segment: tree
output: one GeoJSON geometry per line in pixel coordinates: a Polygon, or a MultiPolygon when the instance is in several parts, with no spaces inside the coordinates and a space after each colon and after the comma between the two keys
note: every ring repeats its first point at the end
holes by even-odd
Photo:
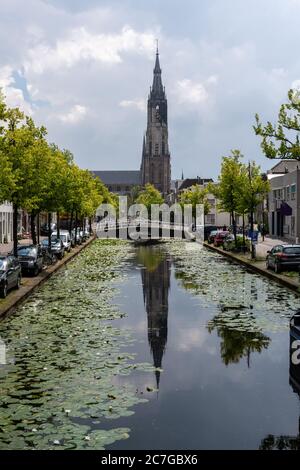
{"type": "Polygon", "coordinates": [[[35,166],[34,149],[44,138],[47,130],[43,127],[37,128],[30,117],[25,116],[17,107],[13,109],[6,109],[5,114],[6,127],[1,138],[1,150],[4,154],[10,163],[14,178],[14,185],[9,199],[13,204],[13,228],[14,254],[17,255],[18,229],[18,210],[23,207],[30,211],[36,202],[35,174],[35,166]]]}
{"type": "Polygon", "coordinates": [[[202,188],[199,184],[195,184],[181,193],[179,197],[179,201],[182,206],[186,204],[192,205],[192,214],[193,218],[196,218],[196,206],[202,204],[204,205],[204,215],[208,214],[210,210],[210,205],[207,200],[208,188],[202,188]]]}
{"type": "MultiPolygon", "coordinates": [[[[237,209],[239,213],[244,214],[248,213],[250,217],[250,225],[251,233],[253,233],[254,227],[254,214],[258,206],[264,199],[270,188],[269,182],[262,177],[260,167],[256,165],[254,161],[249,161],[248,165],[241,165],[240,182],[240,193],[239,193],[237,209]]],[[[252,243],[251,248],[251,256],[253,260],[255,256],[254,246],[252,243]]]]}
{"type": "Polygon", "coordinates": [[[137,204],[141,204],[145,205],[149,213],[152,204],[159,204],[159,205],[164,203],[164,199],[161,194],[154,186],[149,183],[147,184],[146,184],[144,189],[140,192],[135,201],[137,204]]]}
{"type": "Polygon", "coordinates": [[[265,126],[260,121],[258,114],[255,115],[257,125],[253,126],[256,135],[260,136],[262,138],[261,147],[267,158],[274,159],[293,159],[300,160],[300,142],[299,138],[300,128],[300,92],[292,89],[288,91],[288,103],[282,104],[279,111],[277,123],[273,125],[269,120],[265,126]]]}
{"type": "Polygon", "coordinates": [[[233,232],[235,240],[235,244],[237,245],[236,229],[236,213],[238,212],[240,195],[241,193],[241,180],[242,164],[240,160],[243,156],[239,150],[232,150],[231,155],[223,157],[222,161],[221,170],[217,185],[209,185],[208,190],[214,194],[218,200],[218,209],[221,211],[230,213],[233,228],[233,232]]]}
{"type": "Polygon", "coordinates": [[[18,211],[22,208],[31,213],[31,228],[33,243],[37,243],[35,224],[36,217],[42,211],[48,212],[49,235],[49,250],[51,246],[51,233],[50,228],[52,212],[57,212],[57,230],[59,236],[59,228],[60,212],[66,212],[71,214],[70,230],[72,229],[72,221],[75,214],[76,230],[80,221],[82,227],[84,218],[89,216],[91,228],[91,218],[101,202],[112,203],[117,209],[118,203],[117,196],[109,192],[108,188],[88,171],[80,169],[74,162],[73,156],[69,150],[61,150],[54,144],[48,144],[46,137],[47,132],[45,127],[37,127],[31,117],[25,116],[18,108],[10,109],[5,105],[4,98],[0,91],[0,202],[7,200],[13,203],[13,226],[14,254],[17,255],[18,228],[18,211]]]}
{"type": "MultiPolygon", "coordinates": [[[[4,133],[5,129],[4,125],[0,126],[0,203],[4,201],[9,199],[12,192],[15,184],[15,180],[12,169],[12,165],[7,156],[3,151],[2,144],[2,137],[4,133]]],[[[6,106],[4,101],[4,97],[0,89],[0,124],[3,123],[4,124],[6,120],[6,106]]]]}

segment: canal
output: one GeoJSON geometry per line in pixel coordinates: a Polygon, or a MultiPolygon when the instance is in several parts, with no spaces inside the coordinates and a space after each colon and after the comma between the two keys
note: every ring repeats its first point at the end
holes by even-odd
{"type": "Polygon", "coordinates": [[[138,248],[127,242],[96,241],[65,268],[55,275],[12,315],[0,322],[0,335],[2,347],[0,370],[0,449],[227,449],[300,448],[299,429],[299,399],[296,386],[289,375],[290,317],[299,308],[299,301],[292,292],[227,260],[195,243],[176,241],[138,248]]]}

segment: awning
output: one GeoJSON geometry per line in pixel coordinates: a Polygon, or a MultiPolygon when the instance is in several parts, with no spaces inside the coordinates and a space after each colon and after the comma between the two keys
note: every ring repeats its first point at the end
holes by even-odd
{"type": "Polygon", "coordinates": [[[285,216],[289,216],[292,215],[292,209],[286,202],[282,202],[281,204],[280,211],[281,215],[285,216]]]}

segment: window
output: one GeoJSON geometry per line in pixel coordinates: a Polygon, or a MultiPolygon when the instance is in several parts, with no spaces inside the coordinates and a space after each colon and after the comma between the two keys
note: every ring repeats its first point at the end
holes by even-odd
{"type": "Polygon", "coordinates": [[[291,200],[295,200],[296,188],[296,184],[292,184],[294,185],[291,185],[291,200]]]}
{"type": "Polygon", "coordinates": [[[286,189],[286,200],[289,201],[290,199],[290,186],[287,186],[286,189]]]}
{"type": "Polygon", "coordinates": [[[284,253],[293,254],[300,254],[300,248],[298,247],[288,247],[283,249],[284,253]]]}
{"type": "Polygon", "coordinates": [[[213,214],[207,214],[206,217],[206,223],[209,225],[215,225],[215,215],[213,214]]]}
{"type": "Polygon", "coordinates": [[[159,155],[159,145],[157,142],[155,145],[155,155],[159,155]]]}

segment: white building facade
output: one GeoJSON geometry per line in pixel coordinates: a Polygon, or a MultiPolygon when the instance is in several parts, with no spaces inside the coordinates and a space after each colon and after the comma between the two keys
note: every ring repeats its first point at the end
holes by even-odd
{"type": "Polygon", "coordinates": [[[12,241],[13,237],[13,211],[12,204],[8,203],[5,203],[0,205],[0,244],[9,243],[12,241]]]}
{"type": "Polygon", "coordinates": [[[283,160],[272,168],[267,174],[271,188],[268,199],[269,215],[269,230],[270,236],[281,238],[293,243],[298,242],[300,238],[300,173],[299,162],[292,160],[283,160]]]}

